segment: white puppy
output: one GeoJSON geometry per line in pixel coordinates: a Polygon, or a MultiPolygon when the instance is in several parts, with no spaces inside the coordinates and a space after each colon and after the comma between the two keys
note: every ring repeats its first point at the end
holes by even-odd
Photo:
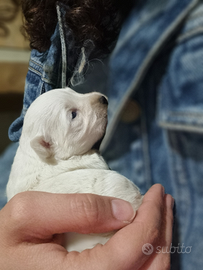
{"type": "MultiPolygon", "coordinates": [[[[107,165],[97,150],[93,150],[96,143],[102,140],[105,133],[107,122],[107,99],[99,93],[79,94],[69,88],[64,89],[58,89],[50,91],[40,96],[32,103],[25,116],[23,128],[19,146],[15,157],[7,187],[7,196],[9,201],[16,193],[31,190],[58,193],[92,193],[100,195],[115,197],[129,201],[133,206],[136,212],[142,201],[142,197],[137,187],[129,180],[114,171],[109,170],[107,165]]],[[[98,243],[104,244],[112,234],[108,235],[104,234],[96,235],[82,235],[74,233],[68,233],[67,250],[81,251],[94,246],[98,243]]]]}

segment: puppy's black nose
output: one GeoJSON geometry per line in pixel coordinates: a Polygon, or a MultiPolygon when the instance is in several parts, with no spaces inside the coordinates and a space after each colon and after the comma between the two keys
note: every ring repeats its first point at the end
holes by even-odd
{"type": "Polygon", "coordinates": [[[101,96],[99,99],[99,102],[102,104],[108,105],[108,101],[105,96],[101,96]]]}

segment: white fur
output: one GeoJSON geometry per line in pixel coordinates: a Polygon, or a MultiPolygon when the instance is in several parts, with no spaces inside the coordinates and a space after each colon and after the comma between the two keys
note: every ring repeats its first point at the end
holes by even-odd
{"type": "MultiPolygon", "coordinates": [[[[136,212],[141,203],[142,197],[137,187],[130,181],[123,176],[115,172],[110,170],[102,157],[97,151],[91,150],[94,144],[104,136],[107,123],[107,105],[100,102],[101,94],[95,92],[87,94],[79,94],[69,88],[64,89],[58,89],[50,91],[40,96],[32,103],[25,116],[22,134],[20,140],[20,144],[15,157],[7,187],[7,196],[9,200],[17,193],[29,190],[42,191],[57,193],[91,193],[120,198],[129,201],[133,206],[136,212]]],[[[68,233],[67,251],[75,250],[80,251],[92,247],[98,243],[105,243],[109,239],[110,235],[103,234],[97,235],[83,235],[72,233],[68,233]]]]}

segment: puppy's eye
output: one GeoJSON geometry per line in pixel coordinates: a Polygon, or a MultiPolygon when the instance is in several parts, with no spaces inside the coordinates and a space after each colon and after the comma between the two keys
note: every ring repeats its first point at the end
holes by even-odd
{"type": "Polygon", "coordinates": [[[76,111],[72,111],[72,119],[76,118],[77,114],[77,112],[76,111]]]}

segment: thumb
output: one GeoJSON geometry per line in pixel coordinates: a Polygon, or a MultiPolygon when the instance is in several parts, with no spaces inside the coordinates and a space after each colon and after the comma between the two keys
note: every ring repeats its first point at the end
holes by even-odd
{"type": "MultiPolygon", "coordinates": [[[[100,233],[120,229],[132,221],[135,215],[135,213],[130,203],[119,199],[91,194],[56,194],[41,192],[23,192],[13,197],[8,203],[5,208],[10,225],[9,227],[13,232],[13,237],[17,238],[18,241],[26,238],[26,236],[41,239],[46,239],[50,238],[55,234],[60,234],[66,232],[91,233],[100,233]]],[[[7,230],[8,234],[12,233],[8,230],[7,230]]]]}

